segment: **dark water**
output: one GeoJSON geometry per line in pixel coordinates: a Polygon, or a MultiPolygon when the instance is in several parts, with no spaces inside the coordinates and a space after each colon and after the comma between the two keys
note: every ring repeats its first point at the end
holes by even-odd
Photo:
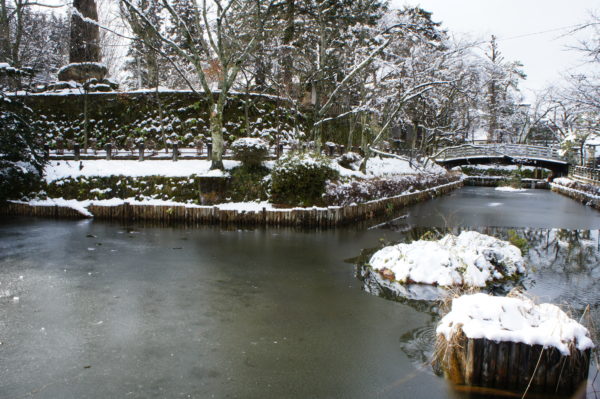
{"type": "Polygon", "coordinates": [[[225,230],[217,228],[149,227],[84,221],[78,222],[18,218],[0,221],[0,398],[212,398],[417,398],[460,397],[427,364],[437,313],[431,306],[389,301],[362,291],[353,265],[343,261],[383,242],[399,242],[426,228],[495,227],[488,232],[502,237],[510,227],[531,239],[530,259],[538,265],[523,283],[529,291],[545,300],[570,303],[578,311],[590,303],[596,320],[600,290],[593,288],[600,277],[598,246],[599,213],[559,195],[540,190],[509,194],[484,188],[467,188],[406,210],[409,216],[376,228],[357,227],[316,233],[281,229],[225,230]]]}

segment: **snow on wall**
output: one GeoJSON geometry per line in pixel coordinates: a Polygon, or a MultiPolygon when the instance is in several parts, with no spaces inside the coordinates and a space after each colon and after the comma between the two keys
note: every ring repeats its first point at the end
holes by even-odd
{"type": "Polygon", "coordinates": [[[531,299],[511,297],[497,297],[480,293],[471,295],[464,295],[453,300],[451,310],[440,322],[436,330],[437,334],[442,334],[449,341],[459,326],[468,338],[525,343],[529,345],[542,345],[546,347],[555,347],[564,355],[570,355],[570,345],[574,345],[577,349],[582,351],[594,347],[588,330],[583,326],[571,318],[557,306],[550,304],[542,304],[536,305],[531,299]]]}

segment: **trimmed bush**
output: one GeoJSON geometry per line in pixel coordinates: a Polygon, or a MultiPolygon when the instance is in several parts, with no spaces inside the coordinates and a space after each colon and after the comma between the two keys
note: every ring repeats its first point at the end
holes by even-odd
{"type": "Polygon", "coordinates": [[[262,162],[268,154],[268,144],[263,140],[258,138],[244,137],[236,140],[231,144],[231,148],[234,154],[234,158],[240,161],[245,167],[253,167],[260,166],[262,162]]]}
{"type": "Polygon", "coordinates": [[[327,181],[338,178],[338,173],[332,168],[329,160],[325,158],[316,158],[306,154],[293,154],[279,160],[276,164],[271,175],[271,200],[273,203],[292,206],[305,206],[322,205],[324,202],[322,197],[325,191],[327,181]]]}
{"type": "Polygon", "coordinates": [[[459,176],[446,175],[425,174],[421,175],[408,175],[387,179],[379,179],[357,180],[345,183],[337,182],[331,182],[327,184],[323,200],[326,205],[346,206],[355,203],[361,203],[373,200],[391,197],[412,192],[425,190],[429,188],[449,183],[458,180],[459,176]]]}
{"type": "Polygon", "coordinates": [[[230,170],[231,178],[230,189],[229,193],[232,201],[236,202],[243,201],[266,200],[268,196],[267,192],[268,186],[264,179],[269,173],[269,171],[266,167],[260,166],[249,167],[245,166],[241,166],[230,170]]]}

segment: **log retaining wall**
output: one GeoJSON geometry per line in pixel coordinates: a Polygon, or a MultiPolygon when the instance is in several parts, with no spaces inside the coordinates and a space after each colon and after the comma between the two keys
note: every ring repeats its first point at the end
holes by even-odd
{"type": "MultiPolygon", "coordinates": [[[[313,208],[271,209],[264,208],[259,212],[251,211],[226,210],[215,207],[191,207],[181,206],[124,204],[115,206],[107,206],[91,205],[87,208],[94,218],[101,220],[152,221],[166,224],[173,223],[183,223],[191,225],[220,224],[226,225],[230,224],[256,226],[291,226],[315,228],[333,227],[369,219],[420,202],[445,194],[462,186],[463,181],[457,181],[418,192],[342,207],[313,208]]],[[[0,208],[0,215],[29,216],[64,218],[83,218],[86,217],[72,208],[56,206],[33,206],[21,203],[10,203],[0,208]]]]}
{"type": "Polygon", "coordinates": [[[443,336],[437,338],[443,341],[437,343],[445,349],[436,360],[442,368],[444,373],[454,384],[490,388],[515,392],[522,394],[527,390],[534,393],[570,395],[579,390],[585,383],[588,376],[591,352],[589,348],[583,352],[573,348],[571,355],[565,356],[555,348],[512,342],[498,342],[485,339],[475,339],[467,338],[462,333],[456,342],[448,343],[443,336]]]}

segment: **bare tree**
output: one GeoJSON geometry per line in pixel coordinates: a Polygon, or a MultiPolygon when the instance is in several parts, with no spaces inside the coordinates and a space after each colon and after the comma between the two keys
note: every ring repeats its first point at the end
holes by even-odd
{"type": "Polygon", "coordinates": [[[153,37],[158,39],[168,48],[188,63],[193,69],[203,91],[197,91],[189,81],[190,88],[205,99],[210,108],[210,127],[212,142],[212,169],[223,169],[222,157],[224,148],[223,131],[224,108],[243,64],[247,62],[250,56],[259,44],[260,36],[254,32],[258,23],[253,26],[239,25],[243,21],[248,21],[248,15],[257,15],[255,7],[267,8],[262,14],[263,24],[267,24],[273,0],[257,0],[253,2],[241,2],[234,0],[223,1],[219,0],[202,0],[201,5],[193,2],[190,10],[192,18],[185,20],[176,12],[173,0],[163,0],[161,4],[174,21],[174,29],[184,40],[180,45],[172,40],[138,8],[129,0],[121,0],[122,5],[139,18],[141,24],[150,31],[153,37]],[[218,70],[217,88],[209,83],[208,68],[211,65],[218,70]],[[240,40],[244,36],[249,40],[240,40]]]}

